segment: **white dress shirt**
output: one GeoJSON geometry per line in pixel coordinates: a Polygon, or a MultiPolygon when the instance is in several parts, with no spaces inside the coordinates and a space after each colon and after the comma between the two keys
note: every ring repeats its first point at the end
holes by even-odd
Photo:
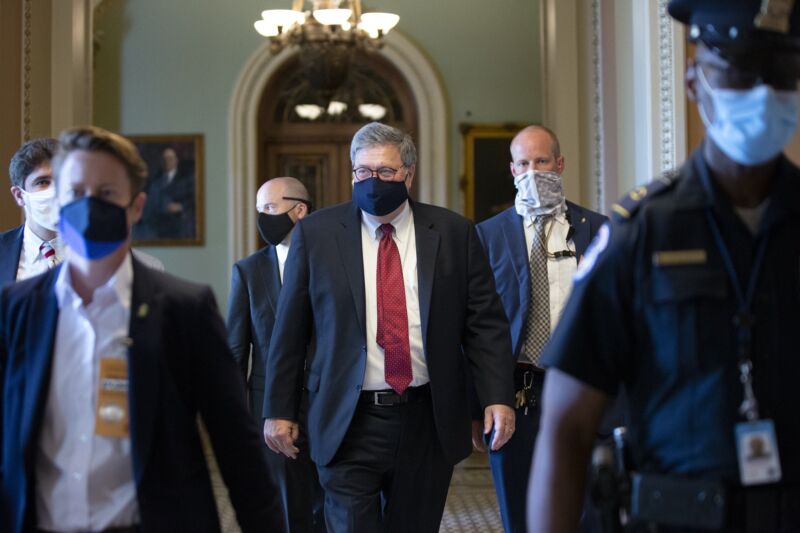
{"type": "MultiPolygon", "coordinates": [[[[571,291],[572,285],[572,277],[577,267],[577,257],[548,257],[547,263],[550,303],[550,315],[551,333],[555,327],[571,291]]],[[[550,234],[546,244],[549,254],[567,250],[575,252],[575,246],[572,240],[567,241],[567,237],[570,227],[564,212],[554,216],[544,229],[545,235],[550,234]]],[[[524,228],[527,250],[530,255],[534,231],[534,217],[525,217],[524,222],[524,228]]]]}
{"type": "Polygon", "coordinates": [[[94,291],[92,302],[87,307],[73,288],[68,263],[62,268],[56,281],[55,290],[59,311],[49,386],[36,456],[36,503],[38,528],[55,531],[97,531],[112,527],[130,526],[139,522],[138,506],[133,475],[130,438],[101,437],[95,434],[95,411],[98,383],[99,361],[105,357],[126,358],[133,272],[131,256],[127,254],[122,265],[107,283],[94,291]]]}
{"type": "MultiPolygon", "coordinates": [[[[47,271],[50,267],[49,261],[44,256],[40,250],[40,247],[44,241],[32,231],[28,224],[26,223],[23,230],[23,243],[20,255],[16,279],[21,280],[41,274],[47,271]]],[[[63,244],[59,236],[49,241],[55,251],[57,260],[61,260],[64,257],[63,244]]]]}
{"type": "MultiPolygon", "coordinates": [[[[401,212],[390,222],[395,228],[393,238],[398,248],[403,273],[408,323],[412,373],[413,378],[410,387],[416,387],[429,382],[427,366],[424,355],[419,304],[416,243],[412,210],[407,201],[401,212]]],[[[384,369],[384,350],[376,343],[377,323],[377,292],[376,285],[378,250],[382,234],[379,230],[380,223],[376,217],[362,211],[362,220],[361,229],[364,272],[366,315],[367,361],[362,390],[382,390],[392,388],[385,382],[384,369]]]]}
{"type": "Polygon", "coordinates": [[[282,285],[283,283],[284,273],[284,269],[285,265],[288,255],[290,246],[291,238],[294,229],[292,229],[282,242],[276,245],[276,253],[278,261],[279,271],[279,276],[282,285]]]}

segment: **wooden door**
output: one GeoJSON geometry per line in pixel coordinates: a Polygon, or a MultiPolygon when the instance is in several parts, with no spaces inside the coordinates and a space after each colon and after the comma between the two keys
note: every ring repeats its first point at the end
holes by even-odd
{"type": "Polygon", "coordinates": [[[266,174],[271,177],[282,176],[291,176],[301,180],[308,190],[315,209],[340,203],[350,198],[350,168],[349,159],[346,155],[348,148],[340,143],[269,143],[266,147],[266,174]]]}

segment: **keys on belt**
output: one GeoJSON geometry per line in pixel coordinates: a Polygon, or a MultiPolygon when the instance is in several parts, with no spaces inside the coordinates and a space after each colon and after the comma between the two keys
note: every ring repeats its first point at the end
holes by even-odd
{"type": "Polygon", "coordinates": [[[534,381],[539,381],[539,385],[543,379],[543,371],[533,365],[524,363],[517,363],[515,374],[522,376],[522,387],[515,392],[515,408],[525,407],[524,415],[528,415],[528,409],[535,406],[537,401],[537,396],[541,391],[541,386],[537,387],[537,391],[533,390],[534,381]]]}

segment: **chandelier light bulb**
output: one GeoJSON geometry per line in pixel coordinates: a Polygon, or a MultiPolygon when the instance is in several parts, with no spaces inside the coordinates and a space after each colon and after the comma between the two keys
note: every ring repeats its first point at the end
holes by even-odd
{"type": "Polygon", "coordinates": [[[270,25],[267,21],[262,19],[255,21],[254,26],[257,32],[261,35],[265,37],[274,37],[279,35],[278,27],[270,25]]]}
{"type": "Polygon", "coordinates": [[[379,120],[383,118],[386,114],[387,110],[385,107],[378,104],[368,104],[360,104],[358,107],[359,113],[363,116],[372,120],[379,120]]]}
{"type": "Polygon", "coordinates": [[[305,16],[304,12],[287,9],[274,9],[270,10],[266,10],[262,12],[262,19],[270,26],[274,26],[280,28],[284,31],[296,24],[302,24],[305,20],[305,16]]]}
{"type": "Polygon", "coordinates": [[[295,106],[295,113],[302,118],[314,121],[317,118],[325,111],[323,107],[313,104],[301,104],[295,106]]]}
{"type": "Polygon", "coordinates": [[[327,110],[327,114],[332,116],[336,116],[340,115],[347,110],[348,105],[344,102],[333,100],[329,104],[327,110]]]}
{"type": "Polygon", "coordinates": [[[318,9],[313,11],[314,18],[320,23],[324,25],[342,25],[348,21],[352,14],[351,9],[318,9]]]}
{"type": "Polygon", "coordinates": [[[361,25],[372,37],[373,33],[378,35],[387,33],[399,23],[399,16],[391,13],[375,12],[361,14],[361,25]]]}
{"type": "Polygon", "coordinates": [[[356,26],[361,30],[365,32],[370,38],[374,39],[378,39],[380,35],[378,29],[369,27],[362,22],[356,26]]]}

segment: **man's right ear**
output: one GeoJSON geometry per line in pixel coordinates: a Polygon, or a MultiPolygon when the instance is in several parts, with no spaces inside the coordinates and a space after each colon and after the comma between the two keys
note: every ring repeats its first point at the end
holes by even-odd
{"type": "Polygon", "coordinates": [[[11,186],[10,191],[15,202],[19,207],[24,208],[25,204],[24,198],[23,196],[23,192],[21,188],[17,186],[11,186]]]}
{"type": "Polygon", "coordinates": [[[696,87],[697,79],[697,62],[693,59],[688,59],[685,77],[685,84],[687,96],[691,102],[698,102],[696,87]]]}

